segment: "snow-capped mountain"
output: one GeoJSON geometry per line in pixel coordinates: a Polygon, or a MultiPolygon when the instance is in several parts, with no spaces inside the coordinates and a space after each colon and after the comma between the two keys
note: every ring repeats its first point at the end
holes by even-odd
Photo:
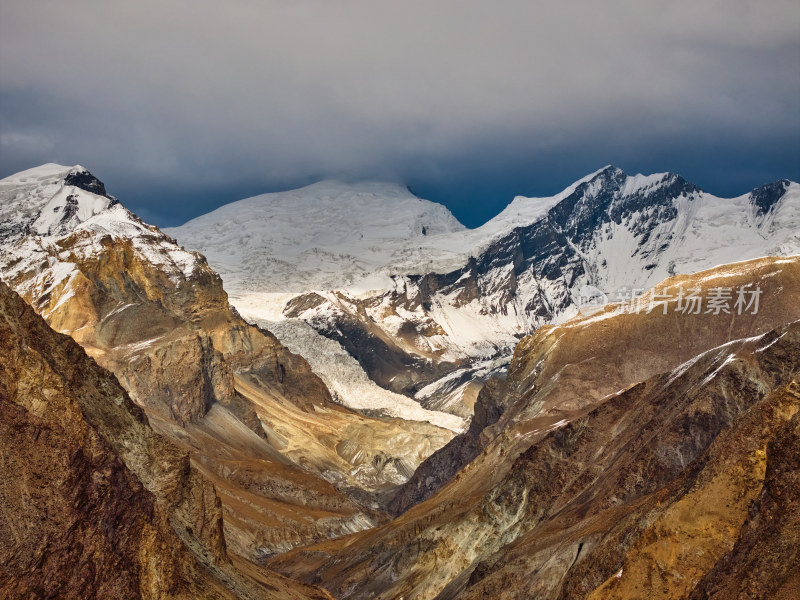
{"type": "Polygon", "coordinates": [[[177,237],[188,246],[201,252],[225,274],[226,286],[233,290],[248,290],[253,292],[295,294],[312,290],[323,291],[335,289],[362,291],[392,287],[391,276],[449,271],[465,264],[469,257],[487,246],[492,239],[517,227],[534,221],[583,181],[577,182],[556,196],[544,198],[517,197],[496,217],[479,228],[468,230],[442,205],[419,198],[400,184],[380,182],[345,183],[326,180],[299,189],[261,195],[230,203],[175,228],[165,228],[164,232],[177,237]]]}
{"type": "Polygon", "coordinates": [[[585,177],[551,198],[516,198],[502,213],[477,230],[463,230],[442,206],[437,210],[397,189],[374,185],[366,221],[356,221],[350,248],[358,248],[355,264],[345,256],[346,236],[339,236],[330,244],[326,235],[328,223],[341,224],[359,212],[360,189],[328,184],[234,203],[169,232],[189,248],[202,249],[222,276],[233,303],[245,317],[268,327],[273,320],[300,320],[342,345],[380,386],[415,397],[427,407],[469,415],[474,397],[469,385],[477,373],[488,375],[507,359],[518,339],[541,325],[574,315],[581,291],[589,285],[616,300],[617,292],[646,289],[668,276],[761,256],[800,253],[800,185],[783,179],[731,200],[715,197],[673,173],[630,176],[610,165],[585,177]],[[340,258],[326,262],[325,278],[313,274],[303,294],[265,260],[247,260],[247,253],[232,250],[237,247],[264,249],[284,271],[294,266],[305,277],[311,256],[340,258]],[[338,202],[323,202],[324,210],[305,212],[302,227],[288,228],[265,208],[263,218],[254,207],[284,198],[311,205],[327,194],[338,202]],[[423,229],[420,207],[441,220],[442,226],[423,229]],[[364,244],[356,240],[363,222],[369,222],[364,244]],[[284,238],[284,229],[302,240],[284,238]],[[319,193],[334,186],[339,194],[319,193]],[[271,278],[281,286],[279,295],[271,278]]]}
{"type": "Polygon", "coordinates": [[[46,164],[0,180],[0,261],[3,277],[8,281],[17,281],[16,291],[27,298],[36,298],[40,305],[36,307],[47,317],[64,306],[70,295],[61,293],[61,303],[50,303],[56,289],[66,288],[80,279],[79,262],[90,260],[99,254],[99,248],[115,238],[130,240],[132,252],[155,266],[175,285],[207,267],[203,257],[179,247],[156,227],[146,224],[107,193],[103,184],[83,167],[46,164]]]}
{"type": "Polygon", "coordinates": [[[179,228],[164,230],[170,234],[180,233],[182,242],[204,253],[210,261],[224,270],[226,284],[233,289],[248,289],[259,292],[299,292],[359,286],[385,285],[385,281],[371,283],[363,280],[403,255],[403,251],[420,245],[427,236],[433,237],[466,230],[444,206],[418,198],[401,185],[368,182],[349,185],[334,181],[324,181],[297,190],[261,195],[232,203],[190,221],[179,228]]]}

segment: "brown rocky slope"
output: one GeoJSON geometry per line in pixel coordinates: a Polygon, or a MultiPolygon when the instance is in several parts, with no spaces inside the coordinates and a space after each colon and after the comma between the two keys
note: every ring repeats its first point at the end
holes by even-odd
{"type": "Polygon", "coordinates": [[[143,411],[132,403],[113,375],[101,368],[70,338],[55,332],[4,284],[0,283],[0,563],[0,598],[326,598],[326,594],[228,556],[223,530],[221,505],[213,486],[191,466],[189,456],[152,432],[143,411]]]}
{"type": "Polygon", "coordinates": [[[795,258],[766,258],[725,266],[693,276],[678,276],[666,280],[642,298],[639,313],[618,313],[618,305],[612,305],[557,326],[545,325],[519,343],[512,360],[507,380],[494,380],[479,396],[473,421],[468,430],[426,460],[410,480],[397,491],[389,506],[393,514],[399,514],[430,496],[484,449],[500,432],[517,424],[526,432],[584,413],[610,395],[689,360],[701,352],[731,340],[759,334],[800,317],[796,300],[800,295],[800,262],[795,258]],[[715,286],[752,289],[757,284],[761,292],[757,314],[720,314],[711,319],[708,313],[686,314],[675,311],[674,301],[665,314],[662,306],[650,307],[649,299],[655,294],[673,295],[696,286],[706,297],[715,286]]]}
{"type": "Polygon", "coordinates": [[[682,283],[705,287],[760,285],[763,291],[761,308],[756,315],[677,315],[673,312],[614,313],[614,309],[541,331],[518,347],[501,402],[506,410],[488,432],[479,455],[431,497],[380,528],[287,553],[267,563],[281,572],[325,585],[335,596],[353,598],[479,598],[686,597],[703,584],[714,590],[749,579],[744,566],[756,561],[762,569],[757,584],[773,579],[778,589],[797,580],[792,555],[799,533],[794,526],[798,507],[789,496],[780,508],[760,497],[762,488],[778,490],[790,481],[770,482],[768,473],[784,472],[794,459],[782,441],[786,427],[800,407],[797,380],[800,369],[799,259],[764,259],[731,265],[681,279],[682,283]],[[789,543],[761,538],[745,525],[768,510],[781,510],[789,543]],[[757,545],[768,547],[778,559],[759,560],[757,545]]]}

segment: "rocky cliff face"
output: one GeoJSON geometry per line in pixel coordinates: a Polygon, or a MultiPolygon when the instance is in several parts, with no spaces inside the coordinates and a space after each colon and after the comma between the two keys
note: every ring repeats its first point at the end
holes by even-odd
{"type": "Polygon", "coordinates": [[[2,274],[4,279],[59,331],[72,334],[95,358],[118,374],[138,402],[164,412],[180,423],[201,418],[212,401],[230,401],[232,374],[226,371],[209,335],[197,326],[205,319],[223,316],[228,305],[219,279],[199,256],[181,250],[155,228],[148,226],[106,195],[104,186],[81,167],[35,171],[2,181],[4,232],[2,239],[2,274]]]}
{"type": "Polygon", "coordinates": [[[381,520],[376,494],[407,479],[421,461],[453,436],[450,432],[425,424],[413,428],[402,422],[373,419],[352,413],[332,403],[327,389],[302,358],[290,352],[269,333],[244,322],[230,307],[220,278],[199,254],[185,251],[155,227],[147,225],[106,194],[105,187],[83,168],[52,165],[17,174],[0,182],[0,275],[56,330],[71,335],[101,365],[113,372],[136,403],[144,408],[153,427],[191,455],[196,467],[220,486],[227,535],[235,552],[256,559],[292,546],[366,528],[381,520]]]}
{"type": "MultiPolygon", "coordinates": [[[[796,414],[779,430],[766,446],[766,463],[763,487],[749,507],[738,538],[733,546],[703,578],[689,596],[692,600],[702,598],[765,598],[788,599],[796,596],[800,585],[800,571],[796,566],[800,560],[800,511],[799,480],[800,466],[797,449],[800,442],[800,415],[796,414]]],[[[798,389],[786,389],[785,394],[797,395],[798,389]]]]}
{"type": "Polygon", "coordinates": [[[55,332],[4,284],[0,283],[0,424],[0,465],[3,475],[0,479],[0,588],[4,597],[126,598],[325,598],[324,592],[286,580],[275,574],[254,569],[255,578],[236,567],[228,556],[223,531],[222,508],[213,486],[191,466],[189,456],[152,432],[143,411],[132,402],[113,376],[100,367],[71,339],[55,332]]]}
{"type": "MultiPolygon", "coordinates": [[[[739,557],[726,559],[737,570],[758,558],[750,549],[756,538],[745,526],[766,482],[769,447],[779,448],[787,425],[800,408],[797,391],[800,357],[797,298],[800,273],[797,259],[760,259],[665,282],[663,286],[681,284],[706,288],[762,284],[764,302],[756,315],[683,315],[670,311],[617,312],[616,307],[543,330],[521,343],[494,407],[503,413],[479,435],[480,453],[444,485],[436,477],[437,458],[423,468],[422,492],[431,477],[434,494],[387,525],[343,539],[289,552],[268,563],[282,572],[321,582],[338,597],[415,598],[497,598],[685,597],[700,585],[740,585],[747,576],[721,561],[738,547],[739,557]]],[[[767,577],[776,576],[776,589],[791,585],[796,572],[784,560],[759,563],[767,577]]],[[[459,443],[474,444],[475,435],[454,442],[448,456],[458,456],[459,443]]],[[[781,507],[790,523],[799,508],[791,503],[781,507]]],[[[779,465],[790,459],[777,450],[772,457],[779,465]]]]}
{"type": "Polygon", "coordinates": [[[271,336],[248,326],[230,310],[220,277],[208,267],[203,256],[185,251],[155,227],[147,225],[106,194],[103,184],[81,167],[70,168],[53,166],[51,171],[38,169],[4,180],[0,186],[3,197],[4,236],[0,238],[2,277],[59,331],[72,335],[99,361],[118,375],[136,400],[182,424],[202,418],[212,402],[230,403],[233,396],[233,370],[254,369],[292,399],[307,403],[328,401],[326,388],[297,357],[293,356],[271,336]]]}
{"type": "Polygon", "coordinates": [[[393,516],[397,516],[430,497],[440,488],[455,477],[459,471],[477,457],[491,438],[487,430],[499,420],[508,407],[504,405],[508,398],[506,382],[499,378],[492,378],[482,387],[475,404],[473,417],[467,430],[455,437],[421,463],[410,479],[396,490],[387,505],[387,509],[393,516]]]}

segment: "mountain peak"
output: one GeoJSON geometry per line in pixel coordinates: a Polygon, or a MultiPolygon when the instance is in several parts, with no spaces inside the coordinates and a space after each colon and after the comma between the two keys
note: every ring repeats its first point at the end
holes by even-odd
{"type": "Polygon", "coordinates": [[[79,261],[93,257],[108,239],[122,240],[124,245],[130,244],[135,255],[149,264],[156,265],[176,284],[194,274],[205,262],[200,257],[179,247],[156,227],[146,224],[107,193],[104,184],[80,164],[70,167],[54,164],[46,164],[0,180],[0,263],[8,280],[31,272],[26,289],[44,289],[63,281],[81,268],[76,266],[79,261]]]}
{"type": "Polygon", "coordinates": [[[752,190],[749,195],[750,200],[756,208],[756,212],[760,215],[768,213],[786,193],[791,183],[788,179],[783,179],[759,187],[752,190]]]}
{"type": "Polygon", "coordinates": [[[4,178],[0,181],[0,185],[33,185],[50,180],[58,179],[62,179],[69,175],[73,170],[84,169],[79,164],[71,167],[54,163],[46,163],[39,166],[24,170],[4,178]]]}
{"type": "Polygon", "coordinates": [[[28,232],[44,235],[62,235],[75,229],[78,225],[118,204],[117,200],[107,194],[104,184],[81,165],[70,166],[48,163],[13,175],[0,181],[0,232],[6,237],[10,236],[15,238],[28,232]]]}
{"type": "Polygon", "coordinates": [[[614,165],[608,164],[597,171],[591,175],[610,174],[619,174],[626,175],[624,171],[620,168],[614,165]]]}
{"type": "Polygon", "coordinates": [[[64,183],[94,194],[110,198],[107,193],[104,184],[86,169],[78,165],[71,169],[64,179],[64,183]]]}
{"type": "Polygon", "coordinates": [[[559,194],[556,196],[565,197],[572,193],[582,185],[595,181],[603,179],[607,179],[614,176],[626,176],[626,174],[619,168],[612,165],[607,165],[577,180],[567,187],[559,194]]]}
{"type": "Polygon", "coordinates": [[[104,185],[85,167],[79,164],[70,166],[54,163],[47,163],[15,173],[0,180],[0,185],[38,185],[63,180],[69,185],[74,185],[83,189],[82,184],[95,189],[85,189],[95,194],[102,190],[98,195],[105,195],[104,185]]]}

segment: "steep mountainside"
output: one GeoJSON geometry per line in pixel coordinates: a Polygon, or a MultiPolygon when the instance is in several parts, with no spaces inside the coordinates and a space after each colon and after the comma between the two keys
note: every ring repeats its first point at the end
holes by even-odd
{"type": "Polygon", "coordinates": [[[207,598],[292,599],[330,597],[322,591],[296,583],[227,555],[221,508],[213,486],[191,466],[189,456],[152,432],[141,409],[134,405],[112,374],[99,367],[72,339],[52,331],[21,298],[0,281],[0,472],[0,596],[7,598],[207,598]]]}
{"type": "Polygon", "coordinates": [[[776,480],[795,460],[786,443],[796,427],[800,400],[800,260],[766,258],[670,279],[655,288],[660,303],[666,289],[700,288],[702,297],[711,299],[719,288],[761,290],[759,310],[719,312],[679,311],[676,298],[666,309],[646,297],[643,311],[617,306],[538,331],[518,346],[506,381],[493,382],[481,398],[483,430],[460,436],[431,460],[417,491],[432,483],[432,495],[391,522],[369,531],[286,553],[267,563],[281,572],[324,584],[337,598],[485,598],[684,597],[695,589],[744,589],[755,581],[764,589],[787,590],[797,581],[796,544],[754,535],[752,527],[774,513],[794,524],[799,507],[790,493],[786,500],[775,501],[788,480],[776,480]],[[470,463],[443,482],[436,471],[465,456],[470,463]],[[757,580],[746,569],[752,563],[762,570],[757,580]],[[781,558],[766,560],[761,550],[781,558]]]}
{"type": "MultiPolygon", "coordinates": [[[[474,380],[485,379],[504,365],[518,339],[541,325],[573,315],[582,293],[594,296],[605,293],[612,302],[621,294],[644,290],[670,275],[691,273],[718,265],[762,256],[800,254],[800,185],[782,180],[733,199],[717,198],[672,173],[630,176],[611,166],[584,178],[552,198],[516,198],[502,214],[477,230],[421,235],[413,227],[414,220],[389,193],[383,199],[383,210],[392,225],[377,249],[371,241],[382,237],[372,218],[368,245],[359,246],[359,262],[373,267],[352,272],[344,258],[328,264],[329,278],[308,286],[288,282],[278,290],[269,280],[275,273],[265,262],[221,251],[242,243],[276,250],[284,263],[305,270],[282,236],[281,226],[253,211],[249,201],[238,202],[170,231],[187,247],[204,249],[224,279],[234,304],[243,316],[281,334],[300,320],[341,345],[379,386],[414,398],[426,408],[469,417],[478,388],[474,380]],[[243,234],[237,224],[244,218],[252,223],[243,234]],[[405,230],[393,219],[405,219],[405,230]],[[397,231],[415,230],[403,237],[397,231]],[[279,320],[290,324],[270,325],[279,320]]],[[[325,237],[312,234],[325,228],[325,218],[337,222],[353,212],[355,191],[327,208],[318,222],[313,213],[305,221],[304,251],[321,254],[336,253],[325,237]]],[[[320,376],[347,389],[333,365],[319,361],[312,367],[320,376]]],[[[314,197],[307,189],[291,192],[293,198],[314,197]]],[[[315,343],[311,338],[300,353],[310,354],[315,343]]],[[[259,197],[261,207],[270,197],[259,197]]]]}
{"type": "Polygon", "coordinates": [[[154,428],[191,453],[193,461],[204,474],[217,483],[227,518],[225,526],[231,548],[247,557],[258,558],[292,546],[369,527],[382,519],[376,495],[406,480],[422,460],[452,437],[452,433],[430,424],[358,415],[333,403],[325,384],[312,372],[305,360],[290,352],[270,334],[246,323],[230,308],[221,280],[201,255],[183,250],[156,228],[145,224],[106,193],[104,185],[83,168],[46,165],[0,181],[0,276],[58,331],[72,335],[100,365],[112,371],[136,402],[145,409],[154,428]]]}
{"type": "Polygon", "coordinates": [[[58,331],[69,333],[97,359],[120,377],[138,401],[181,424],[200,419],[213,401],[230,402],[233,396],[229,369],[254,364],[293,400],[324,402],[328,394],[323,384],[310,373],[302,360],[289,354],[272,336],[255,331],[230,311],[219,276],[209,268],[201,255],[184,251],[155,227],[145,224],[106,193],[103,184],[83,168],[48,165],[0,180],[0,275],[58,331]]]}

